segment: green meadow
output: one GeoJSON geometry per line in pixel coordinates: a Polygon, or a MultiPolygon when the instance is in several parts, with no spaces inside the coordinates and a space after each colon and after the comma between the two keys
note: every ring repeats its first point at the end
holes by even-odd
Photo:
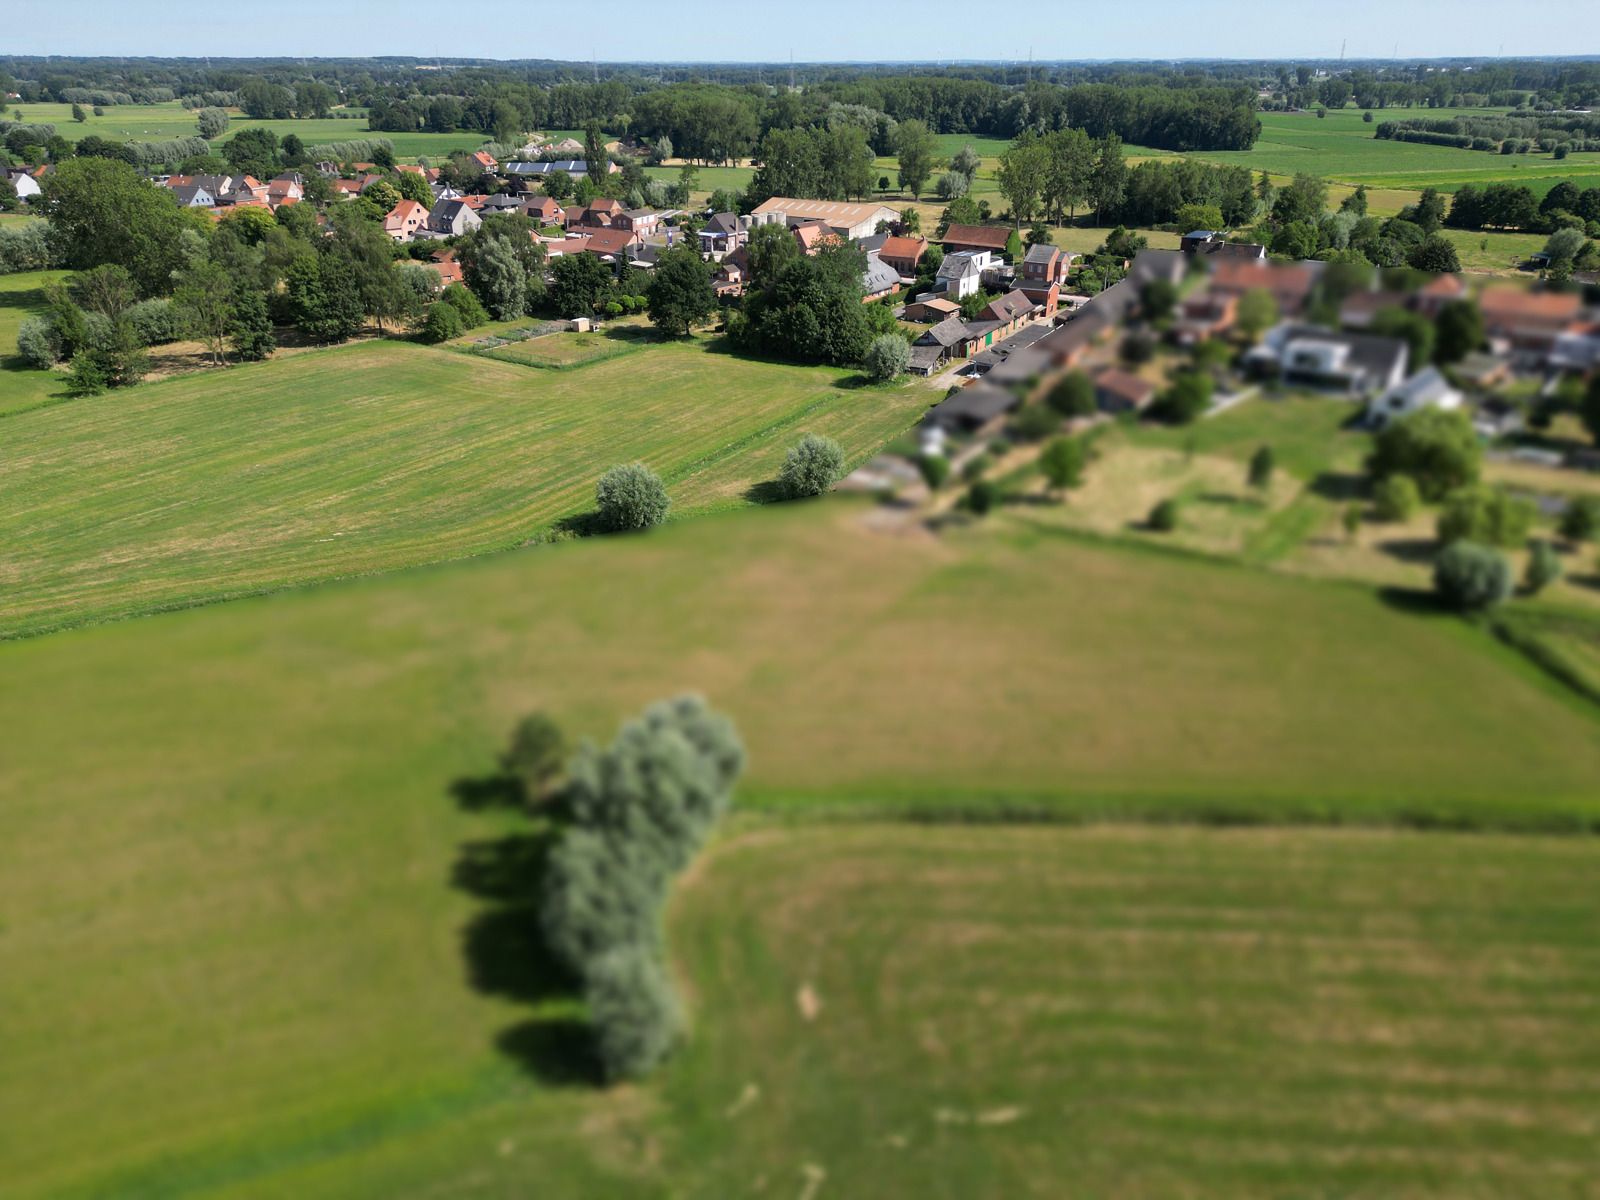
{"type": "Polygon", "coordinates": [[[863,387],[851,372],[748,361],[721,352],[717,342],[667,343],[563,373],[408,343],[376,341],[184,376],[10,416],[4,425],[10,502],[0,518],[0,636],[477,553],[519,544],[589,510],[596,479],[612,464],[642,460],[662,474],[680,513],[743,504],[747,490],[773,477],[789,444],[807,430],[834,437],[857,462],[911,425],[934,394],[917,386],[863,387]]]}
{"type": "Polygon", "coordinates": [[[44,289],[48,284],[65,280],[70,273],[63,271],[42,271],[0,275],[0,417],[65,394],[65,375],[29,368],[16,353],[18,331],[25,317],[42,313],[45,309],[44,289]]]}
{"type": "Polygon", "coordinates": [[[1330,110],[1324,119],[1312,113],[1261,113],[1262,134],[1249,151],[1195,151],[1190,156],[1210,161],[1246,165],[1252,170],[1287,176],[1304,171],[1332,181],[1381,189],[1419,190],[1427,186],[1451,193],[1464,183],[1515,182],[1525,184],[1541,195],[1560,180],[1570,179],[1584,187],[1600,183],[1600,153],[1585,152],[1557,161],[1546,153],[1506,156],[1486,152],[1379,139],[1372,136],[1378,122],[1421,116],[1442,117],[1484,110],[1460,109],[1406,109],[1374,110],[1374,123],[1364,123],[1360,109],[1330,110]]]}
{"type": "Polygon", "coordinates": [[[928,539],[869,528],[867,506],[840,501],[712,514],[646,535],[549,546],[0,644],[0,968],[9,996],[0,1034],[0,1148],[10,1197],[512,1196],[654,1196],[797,1195],[819,1173],[838,1195],[1054,1194],[1071,1177],[1089,1194],[1282,1196],[1313,1172],[1329,1194],[1582,1194],[1600,1085],[1593,840],[1371,832],[799,824],[833,815],[1034,815],[1563,828],[1600,819],[1598,717],[1480,630],[1384,604],[1365,590],[1035,533],[1005,522],[928,539]],[[541,707],[578,735],[603,736],[650,698],[698,689],[735,717],[751,752],[740,820],[687,882],[670,913],[675,960],[693,1009],[694,1042],[651,1083],[599,1092],[585,1066],[581,1012],[527,940],[537,828],[458,805],[456,784],[483,777],[515,717],[541,707]]]}
{"type": "MultiPolygon", "coordinates": [[[[115,141],[158,141],[197,135],[196,114],[175,101],[163,104],[106,106],[102,116],[95,116],[85,105],[86,121],[74,122],[69,104],[39,103],[17,105],[6,114],[8,119],[55,124],[58,133],[72,142],[91,134],[115,141]]],[[[454,150],[474,150],[486,140],[479,132],[467,131],[444,134],[420,132],[398,133],[369,130],[364,115],[340,118],[268,120],[251,118],[231,109],[229,129],[217,140],[218,145],[242,129],[266,128],[281,138],[295,133],[308,147],[320,143],[382,137],[392,141],[397,158],[428,156],[442,158],[454,150]]]]}

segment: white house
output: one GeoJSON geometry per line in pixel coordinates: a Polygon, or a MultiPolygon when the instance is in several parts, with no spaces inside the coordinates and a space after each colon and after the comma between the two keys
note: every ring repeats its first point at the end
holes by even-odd
{"type": "Polygon", "coordinates": [[[791,227],[819,221],[840,237],[849,240],[859,240],[872,236],[880,223],[898,222],[899,215],[895,210],[882,204],[837,202],[772,196],[751,212],[752,224],[783,223],[791,227]]]}
{"type": "Polygon", "coordinates": [[[995,266],[993,253],[986,251],[959,251],[945,255],[936,277],[935,288],[950,299],[958,301],[977,292],[980,288],[984,271],[995,266]]]}
{"type": "Polygon", "coordinates": [[[1380,430],[1391,421],[1399,419],[1426,408],[1453,410],[1461,406],[1463,397],[1437,368],[1431,365],[1369,402],[1365,417],[1367,424],[1380,430]]]}
{"type": "Polygon", "coordinates": [[[41,189],[38,182],[27,170],[19,168],[5,172],[19,199],[26,200],[41,194],[41,189]]]}

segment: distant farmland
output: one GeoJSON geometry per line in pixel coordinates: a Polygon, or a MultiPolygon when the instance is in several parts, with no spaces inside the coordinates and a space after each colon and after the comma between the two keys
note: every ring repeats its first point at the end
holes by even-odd
{"type": "Polygon", "coordinates": [[[1338,182],[1366,184],[1369,188],[1415,190],[1430,186],[1451,193],[1464,183],[1522,182],[1541,195],[1557,182],[1568,178],[1583,186],[1600,183],[1600,153],[1578,153],[1558,161],[1546,153],[1504,156],[1486,152],[1374,138],[1375,123],[1405,115],[1447,116],[1484,109],[1374,110],[1374,124],[1364,122],[1360,110],[1344,109],[1319,118],[1313,113],[1261,113],[1262,135],[1250,151],[1195,151],[1190,156],[1203,160],[1244,165],[1254,170],[1284,175],[1305,172],[1338,182]]]}

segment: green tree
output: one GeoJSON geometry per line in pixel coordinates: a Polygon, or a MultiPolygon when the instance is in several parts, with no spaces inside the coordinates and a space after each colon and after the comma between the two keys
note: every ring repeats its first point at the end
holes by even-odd
{"type": "Polygon", "coordinates": [[[1538,512],[1532,502],[1515,496],[1503,488],[1474,484],[1455,489],[1446,496],[1437,523],[1437,536],[1442,543],[1464,540],[1505,547],[1520,546],[1527,538],[1538,512]]]}
{"type": "Polygon", "coordinates": [[[981,517],[987,515],[1000,500],[999,486],[988,480],[981,479],[974,482],[969,486],[966,498],[966,508],[975,515],[981,517]]]}
{"type": "Polygon", "coordinates": [[[1255,451],[1250,460],[1248,470],[1248,482],[1251,487],[1264,491],[1270,487],[1275,468],[1275,456],[1270,445],[1262,445],[1255,451]]]}
{"type": "Polygon", "coordinates": [[[842,448],[832,439],[809,433],[789,449],[778,476],[779,487],[786,498],[797,499],[818,496],[830,489],[843,475],[845,462],[842,448]]]}
{"type": "Polygon", "coordinates": [[[695,248],[686,244],[661,253],[647,291],[649,317],[658,329],[672,336],[687,336],[693,327],[716,313],[717,301],[707,266],[695,248]]]}
{"type": "Polygon", "coordinates": [[[1432,233],[1406,254],[1406,265],[1418,270],[1438,273],[1459,272],[1461,268],[1459,257],[1454,245],[1444,234],[1432,233]]]}
{"type": "Polygon", "coordinates": [[[42,206],[49,223],[53,242],[60,250],[66,267],[81,270],[112,263],[127,268],[142,295],[164,294],[170,289],[173,273],[184,266],[200,235],[166,192],[143,179],[128,163],[93,156],[62,161],[44,180],[42,206]]]}
{"type": "Polygon", "coordinates": [[[197,126],[200,136],[209,140],[216,140],[227,130],[229,123],[229,115],[225,109],[218,107],[207,107],[199,110],[197,117],[197,126]]]}
{"type": "Polygon", "coordinates": [[[1369,466],[1374,477],[1380,480],[1396,474],[1410,475],[1424,499],[1438,501],[1451,491],[1476,481],[1480,470],[1482,447],[1468,415],[1460,410],[1447,411],[1429,408],[1389,423],[1377,436],[1369,466]]]}
{"type": "Polygon", "coordinates": [[[276,348],[274,330],[265,296],[261,291],[247,284],[237,284],[234,293],[233,318],[228,331],[234,352],[241,361],[257,361],[267,359],[276,348]]]}
{"type": "Polygon", "coordinates": [[[1186,424],[1195,420],[1209,408],[1215,385],[1209,375],[1193,371],[1180,371],[1174,375],[1169,386],[1160,393],[1150,407],[1150,413],[1158,419],[1174,424],[1186,424]]]}
{"type": "Polygon", "coordinates": [[[566,797],[572,820],[550,856],[544,875],[539,915],[546,940],[580,980],[606,1078],[638,1078],[665,1058],[683,1030],[680,1012],[663,960],[662,913],[673,878],[689,865],[731,803],[733,786],[744,765],[744,750],[731,723],[693,696],[651,706],[640,720],[626,724],[606,750],[585,745],[569,767],[566,797]]]}
{"type": "Polygon", "coordinates": [[[1057,438],[1046,447],[1039,459],[1039,468],[1052,492],[1057,493],[1080,486],[1088,458],[1087,447],[1081,439],[1069,438],[1057,438]]]}
{"type": "Polygon", "coordinates": [[[659,477],[641,463],[614,466],[601,477],[596,490],[596,507],[601,527],[612,532],[643,530],[658,525],[666,516],[671,502],[659,477]]]}
{"type": "Polygon", "coordinates": [[[1051,388],[1046,400],[1057,412],[1068,418],[1089,416],[1095,414],[1096,408],[1093,385],[1087,375],[1082,370],[1070,370],[1051,388]]]}
{"type": "Polygon", "coordinates": [[[894,136],[894,149],[897,160],[899,185],[915,198],[933,172],[937,143],[924,122],[912,119],[898,123],[894,136]]]}
{"type": "Polygon", "coordinates": [[[1398,307],[1381,308],[1373,317],[1368,328],[1374,334],[1397,338],[1407,343],[1409,354],[1409,363],[1417,367],[1432,360],[1435,333],[1433,324],[1420,314],[1398,307]]]}
{"type": "Polygon", "coordinates": [[[1374,511],[1378,519],[1387,522],[1405,522],[1413,516],[1422,502],[1416,483],[1409,476],[1402,474],[1393,474],[1377,483],[1374,489],[1374,511]]]}
{"type": "Polygon", "coordinates": [[[872,340],[863,359],[863,366],[868,376],[877,381],[891,380],[905,373],[910,362],[910,347],[905,337],[897,332],[880,334],[872,340]]]}
{"type": "Polygon", "coordinates": [[[1559,556],[1550,542],[1544,539],[1538,539],[1531,543],[1529,558],[1524,572],[1524,586],[1529,595],[1536,595],[1562,576],[1563,568],[1559,556]]]}
{"type": "Polygon", "coordinates": [[[1237,303],[1235,313],[1235,326],[1244,337],[1253,343],[1269,328],[1277,322],[1279,314],[1275,298],[1267,289],[1255,288],[1242,293],[1237,303]]]}
{"type": "Polygon", "coordinates": [[[981,165],[981,157],[971,144],[965,144],[952,158],[949,165],[952,172],[963,177],[970,186],[981,165]]]}
{"type": "Polygon", "coordinates": [[[1572,543],[1593,540],[1600,531],[1600,500],[1590,497],[1579,497],[1568,502],[1561,516],[1559,528],[1562,537],[1572,543]]]}
{"type": "Polygon", "coordinates": [[[1177,287],[1168,279],[1158,277],[1146,281],[1140,289],[1140,302],[1141,310],[1147,319],[1154,322],[1162,321],[1171,316],[1177,304],[1178,294],[1177,287]]]}
{"type": "Polygon", "coordinates": [[[1010,206],[1013,219],[1017,226],[1030,221],[1039,210],[1044,197],[1049,175],[1050,159],[1047,145],[1030,130],[1025,130],[1008,149],[1000,155],[995,177],[1000,190],[1010,206]]]}
{"type": "Polygon", "coordinates": [[[1220,207],[1213,203],[1201,203],[1195,202],[1182,205],[1176,212],[1176,223],[1181,231],[1216,231],[1226,228],[1220,207]]]}
{"type": "Polygon", "coordinates": [[[548,798],[563,770],[567,753],[565,738],[558,724],[545,713],[535,713],[524,717],[515,726],[507,748],[500,759],[501,771],[517,782],[525,804],[536,804],[548,798]]]}
{"type": "Polygon", "coordinates": [[[552,281],[549,291],[549,301],[559,315],[568,318],[595,314],[615,292],[612,269],[595,255],[580,253],[564,255],[554,260],[550,270],[552,281]]]}
{"type": "Polygon", "coordinates": [[[1445,604],[1458,611],[1471,613],[1484,611],[1504,601],[1512,591],[1511,569],[1506,559],[1492,548],[1467,541],[1456,541],[1447,546],[1436,559],[1434,569],[1434,584],[1436,592],[1445,604]]]}
{"type": "Polygon", "coordinates": [[[1483,344],[1485,336],[1483,319],[1477,305],[1469,300],[1455,300],[1443,304],[1434,323],[1435,338],[1434,358],[1437,363],[1444,365],[1460,362],[1483,344]]]}
{"type": "Polygon", "coordinates": [[[1014,265],[1020,263],[1024,252],[1023,242],[1018,230],[1014,228],[1008,234],[1004,249],[1004,253],[1007,260],[1014,265]]]}
{"type": "Polygon", "coordinates": [[[185,330],[204,344],[214,365],[225,365],[229,335],[233,331],[235,316],[235,289],[232,281],[222,267],[208,260],[203,260],[186,271],[174,295],[174,303],[180,311],[185,330]]]}
{"type": "Polygon", "coordinates": [[[74,103],[71,107],[71,116],[73,121],[79,123],[83,123],[87,121],[87,114],[80,104],[74,103]]]}
{"type": "Polygon", "coordinates": [[[1089,201],[1102,225],[1107,218],[1122,202],[1127,187],[1127,168],[1122,153],[1122,140],[1113,133],[1097,142],[1087,190],[1089,201]]]}
{"type": "Polygon", "coordinates": [[[924,454],[916,459],[919,472],[930,491],[936,492],[940,490],[948,477],[950,469],[949,460],[942,455],[924,454]]]}
{"type": "Polygon", "coordinates": [[[1171,497],[1158,502],[1149,513],[1147,520],[1148,527],[1154,532],[1171,532],[1177,529],[1180,517],[1180,509],[1177,501],[1171,497]]]}

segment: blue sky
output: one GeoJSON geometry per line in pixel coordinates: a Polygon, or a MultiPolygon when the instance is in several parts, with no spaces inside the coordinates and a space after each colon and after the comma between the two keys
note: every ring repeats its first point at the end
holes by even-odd
{"type": "Polygon", "coordinates": [[[1125,0],[1121,3],[1041,0],[1008,5],[948,0],[809,0],[802,4],[767,5],[757,0],[701,0],[681,5],[651,0],[610,0],[592,7],[513,0],[474,0],[461,4],[396,0],[279,0],[199,5],[147,0],[4,0],[0,54],[187,55],[401,55],[623,61],[783,61],[791,54],[801,61],[1004,59],[1042,59],[1210,57],[1336,57],[1345,38],[1349,57],[1401,56],[1600,54],[1600,2],[1590,0],[1342,0],[1332,4],[1255,0],[1202,4],[1187,0],[1125,0]]]}

